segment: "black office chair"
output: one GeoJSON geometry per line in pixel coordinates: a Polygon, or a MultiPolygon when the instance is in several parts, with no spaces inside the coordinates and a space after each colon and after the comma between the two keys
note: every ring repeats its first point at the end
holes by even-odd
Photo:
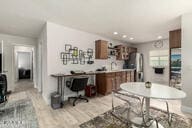
{"type": "MultiPolygon", "coordinates": [[[[0,74],[0,107],[3,107],[7,102],[7,98],[8,94],[12,93],[11,92],[7,92],[7,78],[5,74],[0,74]]],[[[1,110],[0,113],[4,112],[5,111],[1,110]]]]}
{"type": "Polygon", "coordinates": [[[7,84],[6,77],[4,75],[0,75],[0,104],[6,101],[7,101],[6,95],[7,89],[7,84]]]}
{"type": "Polygon", "coordinates": [[[86,85],[87,85],[88,79],[88,77],[77,77],[79,78],[74,78],[72,81],[71,87],[70,85],[69,87],[71,91],[72,89],[72,91],[77,93],[77,96],[75,97],[70,97],[69,96],[68,101],[70,101],[70,99],[74,99],[73,104],[74,107],[76,105],[74,104],[78,101],[77,100],[81,99],[79,100],[84,100],[88,102],[88,99],[85,97],[81,95],[79,95],[79,91],[83,91],[84,90],[86,85]]]}
{"type": "Polygon", "coordinates": [[[9,95],[13,92],[9,90],[8,92],[7,87],[8,87],[7,80],[7,76],[5,74],[1,74],[0,72],[0,88],[4,90],[1,91],[4,91],[5,95],[9,95]]]}

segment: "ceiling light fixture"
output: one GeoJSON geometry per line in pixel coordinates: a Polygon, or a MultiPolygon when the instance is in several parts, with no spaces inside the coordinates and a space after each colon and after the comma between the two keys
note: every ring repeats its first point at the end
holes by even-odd
{"type": "Polygon", "coordinates": [[[132,37],[128,38],[131,40],[134,40],[134,38],[132,37]]]}
{"type": "Polygon", "coordinates": [[[159,36],[156,38],[161,39],[162,39],[162,36],[159,36]]]}
{"type": "Polygon", "coordinates": [[[123,35],[122,38],[126,38],[127,36],[128,35],[123,35]]]}
{"type": "Polygon", "coordinates": [[[119,33],[117,32],[113,32],[114,35],[117,35],[119,33]]]}

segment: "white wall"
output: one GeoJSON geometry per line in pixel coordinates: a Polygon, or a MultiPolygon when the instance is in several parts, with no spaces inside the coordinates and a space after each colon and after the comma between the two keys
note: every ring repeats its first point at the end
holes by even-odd
{"type": "Polygon", "coordinates": [[[29,52],[18,52],[18,68],[31,69],[32,62],[31,61],[31,53],[29,52]]]}
{"type": "Polygon", "coordinates": [[[192,113],[192,13],[190,14],[186,14],[182,16],[182,80],[183,90],[187,93],[187,97],[182,101],[182,109],[183,111],[192,113]]]}
{"type": "MultiPolygon", "coordinates": [[[[138,52],[141,53],[143,53],[144,57],[144,81],[150,81],[156,83],[164,84],[169,85],[169,65],[168,63],[168,67],[167,65],[164,70],[164,74],[156,74],[155,75],[154,70],[149,64],[150,60],[149,59],[149,52],[152,50],[169,50],[169,42],[168,40],[164,40],[163,42],[163,46],[162,48],[158,48],[154,47],[154,42],[145,43],[133,45],[133,46],[138,48],[138,52]]],[[[169,63],[169,61],[167,62],[169,63]]]]}
{"type": "MultiPolygon", "coordinates": [[[[47,45],[46,47],[46,43],[44,44],[43,49],[43,54],[46,54],[46,51],[47,53],[47,59],[43,60],[43,66],[43,67],[47,67],[47,70],[42,71],[47,74],[46,75],[47,78],[44,78],[43,89],[43,96],[48,104],[49,102],[50,104],[50,93],[56,91],[57,87],[57,83],[56,79],[51,77],[50,75],[56,73],[69,73],[70,70],[76,70],[93,71],[97,69],[97,68],[101,68],[102,65],[106,65],[108,68],[112,60],[95,60],[95,63],[91,65],[85,64],[86,65],[74,64],[63,65],[61,60],[60,57],[60,52],[64,52],[65,44],[70,44],[79,48],[79,49],[86,50],[87,48],[91,48],[95,51],[95,40],[97,40],[101,39],[106,40],[110,42],[114,45],[119,44],[123,44],[118,41],[117,41],[102,37],[101,36],[85,32],[69,28],[63,26],[48,22],[46,32],[47,30],[47,45]],[[47,47],[47,51],[44,49],[47,47]],[[47,61],[47,64],[46,66],[44,64],[46,64],[47,61]]],[[[66,98],[69,96],[76,94],[71,92],[68,88],[65,88],[65,94],[66,98]]],[[[119,68],[122,68],[123,64],[123,61],[116,61],[118,64],[119,68]]]]}
{"type": "Polygon", "coordinates": [[[45,100],[47,99],[44,94],[44,89],[46,94],[47,76],[48,78],[47,71],[47,25],[45,24],[40,35],[38,39],[38,43],[37,48],[38,49],[37,54],[37,62],[38,80],[37,79],[38,83],[38,91],[42,93],[45,100]]]}
{"type": "Polygon", "coordinates": [[[4,70],[9,71],[6,73],[8,80],[8,90],[13,90],[15,85],[15,75],[14,58],[14,46],[32,46],[36,47],[37,43],[37,40],[36,39],[23,37],[15,36],[4,34],[0,34],[0,41],[3,40],[4,42],[4,70]]]}
{"type": "Polygon", "coordinates": [[[37,48],[37,81],[38,85],[37,83],[38,87],[37,88],[39,92],[42,92],[42,58],[43,60],[42,55],[42,41],[39,41],[37,48]]]}

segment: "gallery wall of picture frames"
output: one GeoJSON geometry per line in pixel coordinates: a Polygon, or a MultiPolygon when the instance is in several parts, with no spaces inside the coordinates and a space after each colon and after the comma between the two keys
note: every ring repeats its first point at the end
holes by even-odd
{"type": "Polygon", "coordinates": [[[85,51],[78,49],[78,47],[73,47],[73,46],[69,44],[65,44],[65,48],[63,53],[62,51],[60,54],[60,57],[64,65],[66,65],[71,62],[71,64],[79,64],[83,65],[87,63],[88,64],[92,64],[94,63],[93,58],[93,49],[89,48],[85,51]]]}

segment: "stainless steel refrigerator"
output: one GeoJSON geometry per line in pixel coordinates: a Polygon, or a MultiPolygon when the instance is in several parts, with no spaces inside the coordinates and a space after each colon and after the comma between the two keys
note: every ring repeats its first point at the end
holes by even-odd
{"type": "Polygon", "coordinates": [[[143,65],[143,54],[139,53],[132,53],[129,55],[129,59],[127,60],[125,60],[124,68],[129,69],[135,69],[136,71],[136,75],[135,73],[136,77],[136,81],[139,82],[143,82],[144,80],[143,65]]]}

